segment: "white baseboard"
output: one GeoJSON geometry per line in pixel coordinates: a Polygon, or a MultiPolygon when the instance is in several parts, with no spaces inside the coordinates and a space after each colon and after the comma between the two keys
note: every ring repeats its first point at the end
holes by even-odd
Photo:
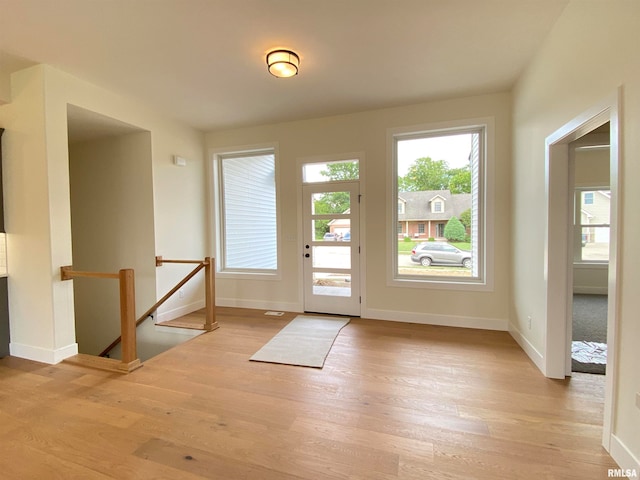
{"type": "Polygon", "coordinates": [[[611,436],[610,455],[623,471],[627,471],[632,474],[627,476],[631,478],[640,478],[640,460],[633,455],[633,454],[617,436],[612,434],[611,436]],[[635,477],[633,473],[633,472],[635,472],[635,477]]]}
{"type": "Polygon", "coordinates": [[[195,311],[205,308],[205,299],[200,301],[196,302],[179,307],[168,311],[158,312],[154,323],[158,323],[172,320],[189,314],[195,311]]]}
{"type": "Polygon", "coordinates": [[[27,345],[13,342],[9,345],[11,357],[12,356],[49,364],[56,364],[69,357],[78,354],[78,344],[74,343],[64,347],[53,350],[35,346],[27,345]]]}
{"type": "Polygon", "coordinates": [[[254,300],[231,298],[216,298],[216,306],[233,307],[266,310],[275,310],[291,312],[303,312],[303,306],[297,303],[281,302],[275,302],[259,300],[254,300]]]}
{"type": "Polygon", "coordinates": [[[573,289],[573,293],[578,294],[606,295],[608,294],[608,287],[581,286],[577,285],[573,289]]]}
{"type": "Polygon", "coordinates": [[[508,330],[510,334],[527,355],[544,375],[545,369],[544,356],[536,349],[534,345],[530,343],[528,339],[516,328],[511,324],[509,324],[509,328],[508,330]]]}
{"type": "Polygon", "coordinates": [[[397,311],[392,311],[377,309],[367,309],[363,314],[365,318],[410,323],[444,326],[491,330],[507,331],[508,325],[507,320],[496,319],[477,317],[470,317],[450,315],[439,315],[397,311]]]}

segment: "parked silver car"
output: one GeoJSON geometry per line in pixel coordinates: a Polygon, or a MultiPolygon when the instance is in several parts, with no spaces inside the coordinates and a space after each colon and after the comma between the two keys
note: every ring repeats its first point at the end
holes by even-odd
{"type": "Polygon", "coordinates": [[[458,265],[470,269],[472,265],[471,252],[461,250],[447,243],[439,242],[424,242],[417,245],[412,251],[411,260],[424,266],[435,265],[458,265]]]}

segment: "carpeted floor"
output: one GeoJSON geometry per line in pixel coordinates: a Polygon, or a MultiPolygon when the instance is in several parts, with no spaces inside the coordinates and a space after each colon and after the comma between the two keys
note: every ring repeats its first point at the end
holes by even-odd
{"type": "MultiPolygon", "coordinates": [[[[582,351],[592,350],[596,352],[602,351],[602,343],[606,348],[607,320],[607,295],[599,295],[575,294],[573,297],[573,335],[574,351],[576,351],[576,347],[581,347],[582,351]]],[[[581,362],[572,357],[572,371],[579,372],[601,374],[605,374],[606,370],[606,364],[581,362]]]]}

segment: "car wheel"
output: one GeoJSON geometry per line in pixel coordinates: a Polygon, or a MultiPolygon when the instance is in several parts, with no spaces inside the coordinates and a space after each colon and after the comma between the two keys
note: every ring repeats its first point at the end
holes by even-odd
{"type": "Polygon", "coordinates": [[[466,268],[471,268],[472,266],[472,260],[469,258],[465,258],[462,263],[462,265],[466,268]]]}
{"type": "Polygon", "coordinates": [[[432,260],[428,257],[424,257],[420,259],[420,262],[422,266],[430,266],[432,262],[432,260]]]}

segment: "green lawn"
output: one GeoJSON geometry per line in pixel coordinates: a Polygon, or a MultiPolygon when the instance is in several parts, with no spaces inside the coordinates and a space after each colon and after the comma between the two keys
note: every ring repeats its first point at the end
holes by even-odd
{"type": "MultiPolygon", "coordinates": [[[[407,242],[400,240],[398,243],[398,254],[411,254],[411,251],[415,246],[418,242],[413,241],[407,242]]],[[[450,242],[451,245],[455,246],[461,250],[467,251],[471,251],[471,244],[468,242],[450,242]]]]}

